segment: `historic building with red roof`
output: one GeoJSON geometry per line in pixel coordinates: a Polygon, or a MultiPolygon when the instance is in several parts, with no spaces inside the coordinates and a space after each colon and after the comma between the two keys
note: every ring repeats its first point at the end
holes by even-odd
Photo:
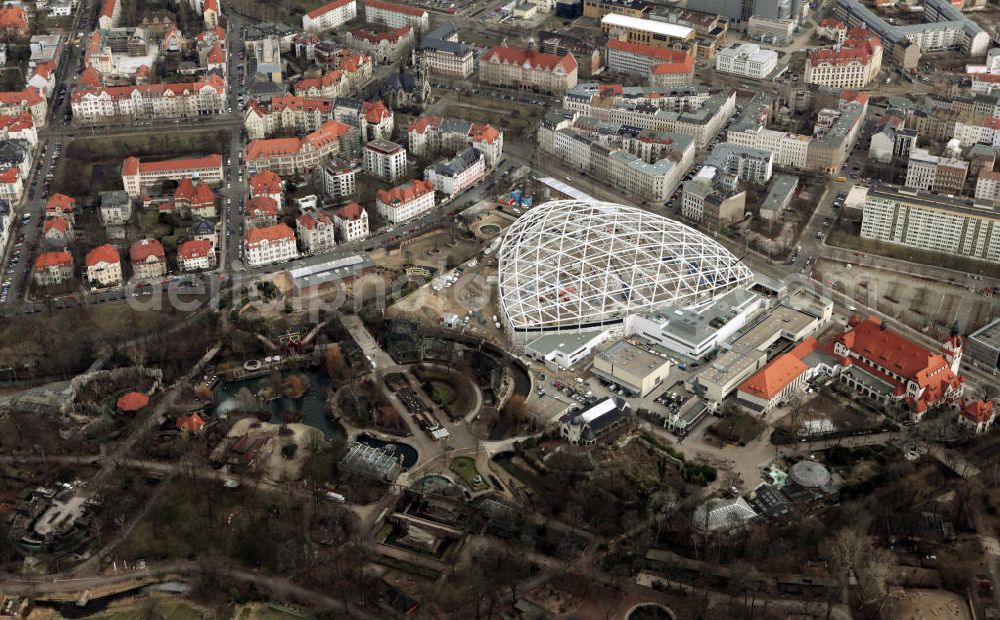
{"type": "Polygon", "coordinates": [[[272,198],[265,195],[252,196],[247,202],[245,209],[245,220],[248,226],[253,227],[265,227],[277,224],[279,212],[279,204],[272,198]]]}
{"type": "Polygon", "coordinates": [[[221,184],[224,179],[221,154],[214,154],[201,157],[151,162],[144,162],[135,156],[129,157],[124,160],[122,168],[123,187],[130,197],[137,198],[142,194],[142,188],[167,180],[180,181],[187,177],[209,184],[221,184]]]}
{"type": "Polygon", "coordinates": [[[42,252],[35,260],[32,274],[35,284],[40,287],[44,287],[61,284],[73,277],[73,257],[69,252],[65,251],[42,252]]]}
{"type": "Polygon", "coordinates": [[[957,424],[962,427],[967,429],[976,434],[980,434],[989,430],[996,417],[995,404],[993,400],[979,400],[967,401],[961,399],[958,404],[957,424]]]}
{"type": "Polygon", "coordinates": [[[907,408],[915,419],[919,419],[929,407],[957,401],[963,392],[964,382],[958,373],[962,355],[962,342],[958,336],[952,336],[936,351],[931,351],[891,330],[878,317],[870,316],[864,320],[853,316],[845,331],[833,338],[833,352],[840,362],[839,380],[866,397],[907,408]]]}
{"type": "Polygon", "coordinates": [[[5,6],[0,9],[0,31],[8,37],[27,37],[31,31],[27,15],[23,8],[16,6],[5,6]]]}
{"type": "Polygon", "coordinates": [[[105,287],[122,285],[123,277],[120,257],[117,248],[108,244],[95,247],[85,256],[87,282],[92,286],[105,287]]]}
{"type": "Polygon", "coordinates": [[[283,188],[283,182],[280,176],[269,170],[262,170],[250,177],[250,193],[251,197],[265,196],[271,198],[277,203],[280,209],[284,203],[283,188]]]}
{"type": "Polygon", "coordinates": [[[693,80],[694,62],[694,55],[683,51],[630,42],[618,39],[608,40],[606,51],[606,65],[609,71],[636,75],[651,79],[651,86],[658,86],[690,84],[693,80]],[[659,76],[657,83],[652,83],[653,75],[659,76]]]}
{"type": "Polygon", "coordinates": [[[412,48],[415,42],[414,29],[407,24],[386,32],[379,32],[368,29],[360,28],[350,30],[347,34],[347,43],[363,51],[371,57],[375,63],[385,65],[394,63],[404,58],[405,54],[412,48]]]}
{"type": "Polygon", "coordinates": [[[309,254],[317,254],[330,251],[336,247],[336,231],[337,227],[333,220],[327,213],[321,211],[317,212],[308,212],[301,215],[296,219],[296,229],[298,238],[301,242],[305,252],[309,254]]]}
{"type": "Polygon", "coordinates": [[[295,233],[287,224],[283,223],[263,228],[252,228],[247,230],[244,241],[245,249],[245,257],[249,266],[254,267],[287,262],[298,257],[295,233]]]}
{"type": "Polygon", "coordinates": [[[859,89],[869,85],[878,75],[882,65],[883,47],[878,37],[867,30],[853,29],[847,32],[847,37],[839,47],[834,49],[826,48],[817,49],[809,54],[806,61],[804,79],[805,83],[848,89],[859,89]]]}
{"type": "Polygon", "coordinates": [[[461,119],[447,119],[431,115],[422,115],[410,123],[407,129],[409,152],[417,157],[431,157],[441,152],[456,153],[470,146],[480,151],[484,156],[487,167],[494,168],[502,158],[503,150],[503,133],[488,124],[477,124],[461,119]]]}
{"type": "Polygon", "coordinates": [[[85,122],[102,122],[111,119],[144,119],[193,118],[211,114],[222,114],[227,110],[225,79],[212,73],[198,81],[187,83],[152,84],[82,88],[75,89],[71,97],[71,104],[74,120],[85,122]]]}
{"type": "Polygon", "coordinates": [[[75,223],[75,215],[78,204],[76,199],[64,194],[56,192],[50,195],[46,204],[45,217],[63,217],[67,219],[72,223],[75,223]]]}
{"type": "Polygon", "coordinates": [[[367,237],[369,233],[368,214],[357,202],[353,201],[341,207],[334,212],[334,220],[338,228],[341,241],[345,243],[363,239],[367,237]]]}
{"type": "Polygon", "coordinates": [[[136,240],[130,247],[130,260],[134,276],[138,278],[158,278],[167,274],[167,264],[165,252],[162,244],[157,239],[147,239],[136,240]]]}
{"type": "Polygon", "coordinates": [[[433,208],[435,204],[435,192],[433,182],[422,180],[413,180],[388,190],[380,190],[376,192],[376,207],[380,216],[391,224],[396,224],[410,219],[433,208]]]}
{"type": "Polygon", "coordinates": [[[216,261],[216,255],[214,247],[211,241],[195,239],[183,242],[178,248],[177,253],[177,257],[178,265],[181,271],[197,271],[210,269],[215,267],[216,261]]]}
{"type": "Polygon", "coordinates": [[[67,218],[60,216],[54,216],[45,219],[43,226],[43,234],[45,241],[47,247],[51,249],[65,249],[73,239],[73,227],[71,223],[67,218]]]}
{"type": "Polygon", "coordinates": [[[490,48],[480,59],[480,79],[483,83],[520,88],[532,88],[549,93],[562,93],[576,86],[578,73],[577,62],[571,53],[561,56],[543,53],[528,49],[511,47],[501,45],[490,48]]]}
{"type": "Polygon", "coordinates": [[[12,91],[0,92],[0,115],[19,115],[26,112],[30,114],[34,125],[39,128],[45,126],[47,113],[47,103],[45,97],[32,87],[19,91],[12,91]]]}
{"type": "Polygon", "coordinates": [[[290,175],[305,172],[316,168],[326,160],[334,157],[342,152],[356,152],[360,147],[360,133],[355,129],[337,121],[327,121],[317,130],[302,137],[261,139],[252,141],[247,145],[245,159],[250,172],[267,169],[283,175],[290,175]]]}
{"type": "Polygon", "coordinates": [[[371,24],[375,24],[394,29],[406,26],[412,27],[418,35],[428,31],[430,24],[428,11],[418,7],[379,0],[365,0],[365,21],[371,24]]]}
{"type": "Polygon", "coordinates": [[[185,177],[180,182],[173,196],[173,201],[176,207],[186,215],[198,218],[212,218],[216,217],[215,193],[207,184],[193,181],[190,177],[185,177]]]}

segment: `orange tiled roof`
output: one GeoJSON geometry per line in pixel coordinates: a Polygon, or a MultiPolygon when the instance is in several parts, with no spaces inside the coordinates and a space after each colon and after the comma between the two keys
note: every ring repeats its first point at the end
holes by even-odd
{"type": "Polygon", "coordinates": [[[160,241],[153,239],[144,239],[134,242],[130,247],[130,259],[132,263],[139,263],[146,262],[150,257],[154,257],[159,261],[165,260],[165,254],[164,249],[160,241]]]}
{"type": "Polygon", "coordinates": [[[527,49],[502,46],[493,46],[483,56],[481,62],[490,62],[497,61],[503,64],[515,64],[521,66],[528,65],[531,69],[553,71],[557,66],[561,66],[566,72],[570,72],[578,67],[574,57],[570,54],[563,56],[542,53],[527,49]]]}
{"type": "Polygon", "coordinates": [[[55,193],[50,196],[46,204],[46,212],[52,212],[61,211],[65,212],[74,210],[77,203],[75,199],[67,195],[60,193],[55,193]]]}
{"type": "Polygon", "coordinates": [[[339,208],[336,212],[336,216],[345,220],[355,220],[361,217],[363,213],[362,207],[356,202],[353,201],[339,208]]]}
{"type": "Polygon", "coordinates": [[[355,38],[364,40],[372,44],[377,44],[382,41],[386,41],[395,43],[411,32],[412,28],[409,26],[403,26],[388,32],[376,32],[360,28],[349,31],[355,38]]]}
{"type": "Polygon", "coordinates": [[[213,252],[213,245],[211,241],[207,240],[190,240],[181,244],[178,248],[177,254],[179,259],[186,260],[201,258],[208,256],[213,252]]]}
{"type": "Polygon", "coordinates": [[[93,249],[86,256],[86,263],[88,267],[96,266],[101,263],[118,263],[120,260],[117,249],[108,244],[104,244],[93,249]]]}
{"type": "Polygon", "coordinates": [[[43,233],[47,234],[51,230],[64,234],[68,232],[70,228],[69,222],[66,218],[59,216],[54,216],[46,219],[43,226],[43,233]]]}
{"type": "Polygon", "coordinates": [[[306,14],[309,18],[313,19],[317,18],[326,13],[348,5],[356,1],[354,0],[334,0],[334,1],[310,11],[306,14]]]}
{"type": "Polygon", "coordinates": [[[406,183],[389,190],[378,190],[376,194],[377,200],[382,203],[394,207],[399,205],[408,203],[413,200],[426,194],[435,192],[433,185],[430,181],[420,180],[412,180],[406,183]]]}
{"type": "Polygon", "coordinates": [[[246,236],[246,242],[248,246],[254,246],[264,242],[273,242],[283,240],[295,241],[295,237],[294,233],[290,227],[283,223],[272,226],[260,228],[254,228],[247,231],[246,236]]]}
{"type": "Polygon", "coordinates": [[[366,7],[370,7],[404,14],[416,17],[422,17],[428,15],[425,10],[405,5],[388,2],[381,0],[366,0],[366,7]]]}
{"type": "Polygon", "coordinates": [[[270,197],[265,195],[259,195],[251,198],[246,205],[247,213],[255,217],[265,217],[276,216],[278,213],[278,205],[277,201],[270,197]]]}
{"type": "Polygon", "coordinates": [[[252,176],[250,182],[252,195],[269,194],[277,194],[281,193],[281,177],[269,170],[264,170],[252,176]]]}
{"type": "Polygon", "coordinates": [[[139,392],[130,392],[118,398],[116,405],[119,410],[125,412],[134,412],[139,410],[148,405],[149,401],[149,397],[139,392]]]}
{"type": "Polygon", "coordinates": [[[40,271],[52,267],[72,267],[73,263],[72,255],[68,252],[64,251],[58,251],[54,252],[46,252],[39,255],[34,264],[34,271],[40,271]]]}

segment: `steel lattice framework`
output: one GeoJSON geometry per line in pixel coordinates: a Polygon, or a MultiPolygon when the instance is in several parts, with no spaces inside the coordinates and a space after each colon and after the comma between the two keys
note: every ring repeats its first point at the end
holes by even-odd
{"type": "Polygon", "coordinates": [[[619,323],[630,313],[672,306],[688,307],[702,304],[730,289],[749,286],[754,275],[737,257],[708,237],[687,226],[646,211],[613,203],[564,200],[548,202],[529,211],[509,227],[498,253],[499,295],[502,313],[510,328],[520,332],[573,330],[619,323]]]}

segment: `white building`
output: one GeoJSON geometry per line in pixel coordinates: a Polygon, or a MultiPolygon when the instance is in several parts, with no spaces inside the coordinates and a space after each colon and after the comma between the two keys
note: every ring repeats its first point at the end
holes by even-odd
{"type": "Polygon", "coordinates": [[[222,162],[222,156],[218,154],[213,154],[204,157],[153,162],[141,162],[139,157],[132,156],[125,159],[122,169],[122,178],[124,187],[129,196],[134,198],[141,195],[141,189],[165,180],[179,181],[186,177],[197,179],[201,182],[211,184],[222,184],[224,177],[222,162]]]}
{"type": "Polygon", "coordinates": [[[804,80],[807,84],[814,84],[847,89],[857,89],[865,87],[877,77],[881,68],[883,51],[882,45],[878,38],[869,32],[852,30],[846,41],[837,49],[819,49],[810,53],[806,60],[804,80]]]}
{"type": "Polygon", "coordinates": [[[428,31],[430,23],[429,16],[426,10],[415,7],[378,0],[365,0],[365,22],[382,25],[394,30],[403,26],[411,26],[418,34],[428,31]]]}
{"type": "Polygon", "coordinates": [[[991,201],[1000,201],[1000,172],[994,171],[985,171],[980,173],[977,182],[975,190],[975,198],[978,200],[991,201]]]}
{"type": "Polygon", "coordinates": [[[332,29],[354,19],[357,15],[357,7],[356,0],[336,0],[311,11],[302,17],[303,28],[304,32],[314,33],[332,29]]]}
{"type": "Polygon", "coordinates": [[[319,212],[308,212],[301,215],[296,219],[296,226],[298,237],[302,242],[304,251],[309,254],[316,254],[329,251],[336,247],[336,231],[337,227],[333,220],[326,212],[319,212]]]}
{"type": "Polygon", "coordinates": [[[86,278],[91,287],[98,286],[102,287],[113,286],[121,286],[123,279],[121,261],[117,249],[113,246],[105,244],[90,251],[86,256],[86,278]]]}
{"type": "Polygon", "coordinates": [[[861,237],[923,250],[935,251],[950,255],[965,256],[991,262],[1000,262],[1000,213],[990,204],[983,204],[972,200],[935,194],[886,185],[878,185],[869,190],[864,206],[861,237]]]}
{"type": "Polygon", "coordinates": [[[246,233],[244,243],[245,257],[247,264],[253,267],[286,262],[293,260],[298,257],[295,234],[290,227],[283,223],[267,227],[249,229],[246,233]]]}
{"type": "Polygon", "coordinates": [[[759,80],[764,79],[773,73],[777,65],[778,54],[772,50],[762,49],[758,44],[745,43],[720,51],[716,55],[716,70],[720,72],[759,80]]]}
{"type": "Polygon", "coordinates": [[[363,150],[363,167],[366,172],[389,182],[393,182],[405,177],[407,173],[407,154],[405,149],[399,145],[384,139],[376,139],[367,143],[363,150]]]}
{"type": "Polygon", "coordinates": [[[425,180],[430,181],[434,186],[435,190],[443,193],[450,197],[454,197],[480,181],[486,174],[485,159],[481,152],[471,147],[457,154],[450,160],[439,162],[425,169],[425,180]]]}
{"type": "Polygon", "coordinates": [[[178,247],[177,254],[177,259],[180,270],[185,272],[206,270],[214,268],[216,263],[216,257],[214,245],[209,240],[196,240],[187,241],[183,243],[178,247]]]}
{"type": "Polygon", "coordinates": [[[323,166],[322,172],[323,176],[323,184],[325,192],[330,198],[338,199],[354,195],[356,192],[356,175],[357,171],[354,165],[342,162],[330,162],[323,166]]]}
{"type": "Polygon", "coordinates": [[[334,220],[338,229],[341,242],[348,243],[366,238],[369,234],[369,225],[367,212],[356,202],[351,202],[335,211],[334,216],[334,220]]]}
{"type": "Polygon", "coordinates": [[[391,224],[397,224],[408,220],[435,207],[435,193],[433,184],[429,181],[423,180],[412,180],[390,190],[379,190],[376,194],[376,207],[380,216],[391,224]]]}

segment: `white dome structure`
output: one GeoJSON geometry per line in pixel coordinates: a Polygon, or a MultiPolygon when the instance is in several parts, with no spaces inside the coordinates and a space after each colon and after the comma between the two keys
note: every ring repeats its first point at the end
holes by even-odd
{"type": "Polygon", "coordinates": [[[541,204],[516,220],[507,231],[498,253],[500,307],[508,326],[516,332],[572,331],[620,324],[628,314],[672,306],[689,307],[701,305],[734,288],[750,286],[753,274],[739,259],[715,241],[685,225],[640,209],[604,202],[561,200],[541,204]]]}

